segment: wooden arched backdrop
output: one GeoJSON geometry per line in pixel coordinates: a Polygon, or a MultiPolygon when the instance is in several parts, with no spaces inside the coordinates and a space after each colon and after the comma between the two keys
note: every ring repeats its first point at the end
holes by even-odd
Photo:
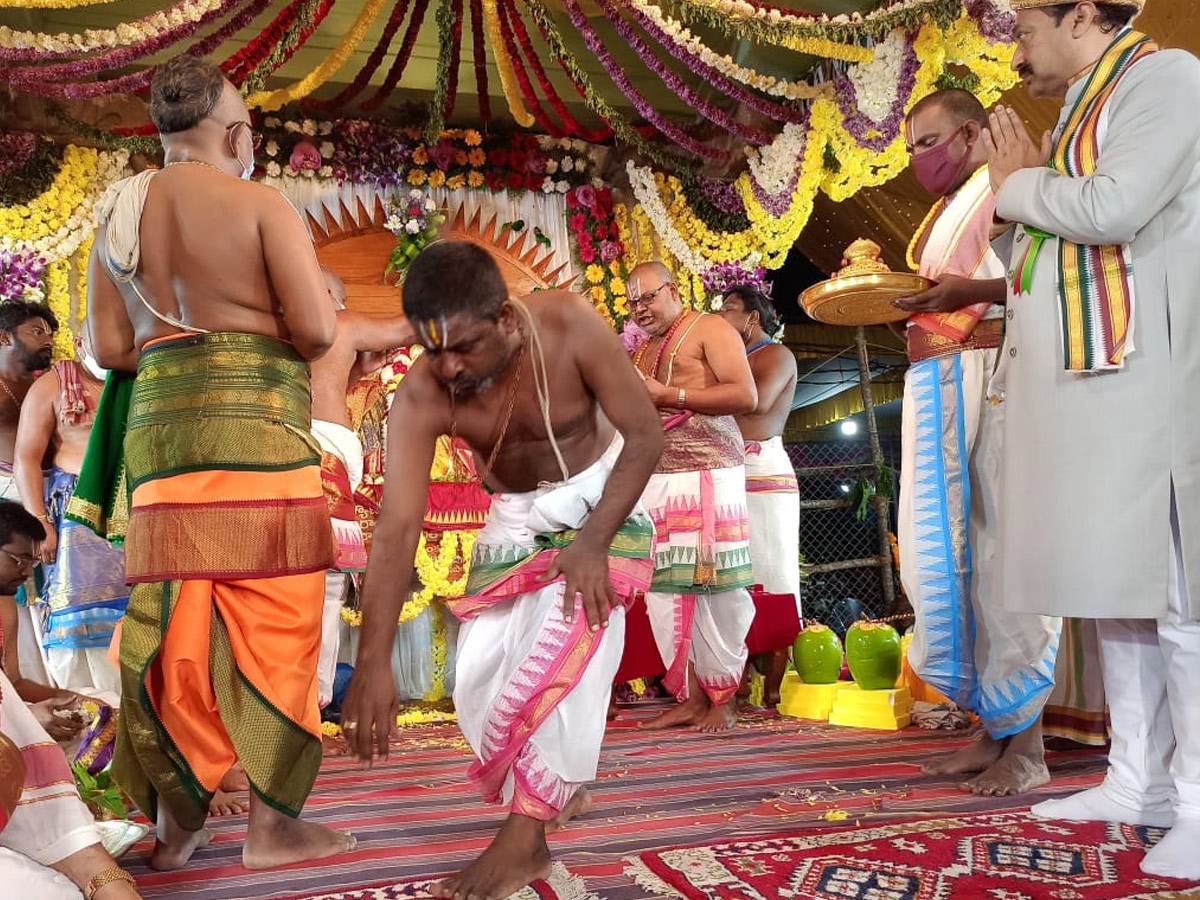
{"type": "MultiPolygon", "coordinates": [[[[396,238],[383,227],[386,215],[381,201],[377,200],[369,212],[360,202],[357,217],[343,207],[340,223],[326,211],[320,221],[309,212],[308,217],[320,262],[337,272],[345,283],[348,308],[372,315],[386,316],[401,313],[401,289],[385,280],[384,272],[396,238]]],[[[461,206],[453,219],[445,224],[439,234],[442,239],[466,240],[486,248],[496,259],[512,296],[520,296],[536,290],[556,287],[566,265],[549,272],[549,257],[538,260],[539,249],[536,243],[522,254],[519,249],[528,242],[507,230],[497,234],[497,219],[493,216],[486,226],[481,226],[482,213],[478,211],[468,222],[461,206]]]]}

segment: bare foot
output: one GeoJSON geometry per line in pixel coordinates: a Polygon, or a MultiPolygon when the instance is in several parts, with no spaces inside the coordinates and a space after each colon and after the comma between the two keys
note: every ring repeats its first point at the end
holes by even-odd
{"type": "Polygon", "coordinates": [[[699,690],[695,690],[690,693],[688,700],[665,712],[648,722],[639,723],[637,727],[642,730],[655,731],[680,726],[694,726],[700,723],[711,708],[711,704],[705,694],[699,690]]]}
{"type": "Polygon", "coordinates": [[[212,832],[205,828],[194,831],[187,831],[179,827],[171,816],[160,805],[158,817],[157,839],[149,864],[154,869],[161,871],[169,871],[181,868],[188,862],[196,850],[208,845],[212,838],[212,832]]]}
{"type": "Polygon", "coordinates": [[[235,793],[248,791],[250,787],[249,779],[239,762],[231,768],[220,782],[219,791],[231,793],[235,793]]]}
{"type": "Polygon", "coordinates": [[[734,703],[730,701],[720,706],[712,706],[697,723],[693,726],[693,730],[705,733],[722,733],[730,730],[735,727],[737,720],[734,703]]]}
{"type": "Polygon", "coordinates": [[[349,749],[343,737],[322,736],[322,748],[323,758],[337,758],[347,755],[349,749]]]}
{"type": "Polygon", "coordinates": [[[993,739],[985,733],[981,733],[975,741],[948,756],[922,766],[922,773],[934,775],[961,774],[979,772],[986,770],[999,760],[1005,748],[1004,742],[993,739]]]}
{"type": "Polygon", "coordinates": [[[349,833],[287,816],[269,806],[256,795],[252,794],[249,825],[243,851],[243,864],[247,869],[256,870],[273,868],[307,860],[324,858],[348,851],[355,847],[356,839],[349,833]]]}
{"type": "Polygon", "coordinates": [[[430,890],[434,897],[456,900],[502,900],[537,880],[549,878],[551,868],[550,854],[544,838],[545,823],[525,816],[510,814],[494,840],[484,852],[461,872],[433,885],[430,890]]]}
{"type": "Polygon", "coordinates": [[[545,830],[547,834],[553,833],[561,829],[571,820],[588,814],[593,809],[593,799],[588,788],[581,787],[574,794],[557,818],[546,823],[545,830]]]}
{"type": "Polygon", "coordinates": [[[248,806],[230,793],[223,789],[219,789],[210,800],[209,815],[213,817],[224,817],[243,814],[247,812],[248,806]]]}
{"type": "Polygon", "coordinates": [[[1011,747],[992,765],[980,774],[960,785],[962,789],[981,796],[1012,796],[1024,793],[1050,781],[1050,775],[1042,756],[1011,752],[1011,747]]]}

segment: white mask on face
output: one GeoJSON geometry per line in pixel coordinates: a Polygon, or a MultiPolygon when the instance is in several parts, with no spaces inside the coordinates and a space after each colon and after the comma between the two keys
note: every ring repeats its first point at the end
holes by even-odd
{"type": "Polygon", "coordinates": [[[242,163],[240,156],[238,156],[238,161],[243,167],[240,177],[244,180],[248,181],[252,179],[253,173],[255,167],[253,157],[249,163],[250,164],[242,163]]]}
{"type": "Polygon", "coordinates": [[[94,377],[101,381],[106,379],[109,370],[102,367],[89,355],[85,354],[80,354],[78,360],[94,377]]]}

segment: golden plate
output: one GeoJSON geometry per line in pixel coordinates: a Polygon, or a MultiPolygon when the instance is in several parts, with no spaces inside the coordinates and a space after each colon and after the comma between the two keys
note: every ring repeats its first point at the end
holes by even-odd
{"type": "Polygon", "coordinates": [[[885,272],[831,278],[810,287],[800,295],[799,302],[806,313],[815,320],[827,324],[848,326],[884,324],[908,318],[912,314],[893,305],[896,300],[911,296],[932,287],[936,282],[915,273],[885,272]]]}

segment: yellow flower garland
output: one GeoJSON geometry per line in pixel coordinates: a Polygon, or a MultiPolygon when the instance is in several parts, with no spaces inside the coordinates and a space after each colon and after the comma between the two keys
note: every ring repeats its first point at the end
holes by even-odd
{"type": "Polygon", "coordinates": [[[483,13],[493,57],[496,63],[503,92],[510,112],[519,126],[529,128],[534,124],[535,119],[525,106],[522,99],[516,75],[503,38],[496,0],[482,0],[483,13]]]}
{"type": "Polygon", "coordinates": [[[422,698],[427,701],[434,702],[444,699],[447,695],[446,688],[446,678],[449,644],[445,618],[447,611],[444,605],[439,603],[434,606],[432,612],[432,657],[431,688],[422,698]]]}
{"type": "Polygon", "coordinates": [[[977,23],[965,12],[947,28],[944,36],[945,62],[957,62],[967,67],[979,80],[979,87],[976,92],[980,101],[986,108],[997,102],[1002,92],[1019,83],[1019,76],[1011,68],[1015,45],[1008,43],[993,43],[980,33],[977,23]]]}
{"type": "MultiPolygon", "coordinates": [[[[413,708],[398,713],[396,723],[399,728],[415,727],[425,725],[454,723],[458,720],[454,711],[447,711],[432,709],[413,708]]],[[[331,722],[322,722],[321,727],[321,733],[328,737],[340,737],[343,733],[343,729],[339,724],[331,722]]]]}
{"type": "Polygon", "coordinates": [[[343,40],[317,67],[304,78],[285,88],[270,92],[261,91],[249,96],[246,100],[247,106],[260,108],[264,111],[275,111],[290,102],[306,97],[323,84],[344,65],[354,51],[361,43],[385,4],[386,0],[368,0],[343,40]]]}

